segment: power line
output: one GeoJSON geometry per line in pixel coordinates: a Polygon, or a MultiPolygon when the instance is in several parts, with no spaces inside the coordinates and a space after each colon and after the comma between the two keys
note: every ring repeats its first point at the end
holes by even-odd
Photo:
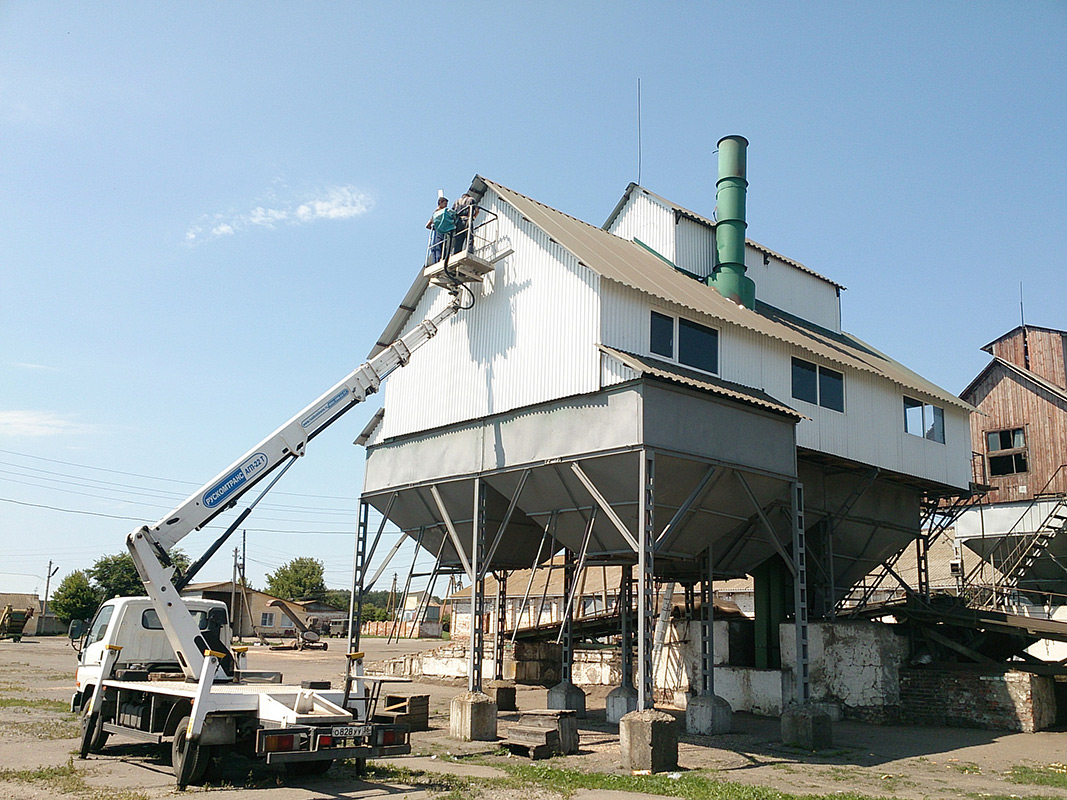
{"type": "MultiPolygon", "coordinates": [[[[203,484],[193,481],[167,478],[123,471],[38,456],[30,454],[0,448],[0,453],[52,463],[121,475],[188,485],[196,487],[203,484]]],[[[295,497],[348,501],[355,502],[356,498],[344,496],[319,495],[303,493],[296,493],[279,491],[278,494],[295,497]]]]}

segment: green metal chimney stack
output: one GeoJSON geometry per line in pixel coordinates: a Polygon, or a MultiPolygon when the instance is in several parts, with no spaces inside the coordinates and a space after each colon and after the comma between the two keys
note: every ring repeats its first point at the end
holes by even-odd
{"type": "Polygon", "coordinates": [[[755,297],[755,286],[753,281],[745,275],[746,269],[744,262],[746,231],[746,151],[748,142],[743,136],[727,136],[718,141],[717,220],[715,232],[717,256],[717,264],[707,282],[725,297],[750,309],[754,309],[755,297]]]}

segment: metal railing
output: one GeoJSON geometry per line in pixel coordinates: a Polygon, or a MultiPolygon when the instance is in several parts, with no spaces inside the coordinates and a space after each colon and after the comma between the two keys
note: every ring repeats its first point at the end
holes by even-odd
{"type": "Polygon", "coordinates": [[[987,554],[968,572],[963,581],[965,587],[979,587],[978,578],[984,566],[989,563],[998,570],[1003,581],[999,591],[995,584],[976,590],[973,599],[984,604],[998,601],[1002,593],[1013,589],[1021,576],[1020,570],[1029,566],[1028,559],[1034,552],[1047,546],[1047,542],[1063,529],[1062,525],[1053,530],[1048,528],[1052,516],[1064,505],[1067,495],[1061,492],[1048,492],[1049,487],[1053,485],[1062,474],[1067,474],[1067,464],[1061,464],[1040,490],[1036,492],[1011,528],[1004,533],[996,532],[1002,542],[987,554]],[[1040,502],[1059,500],[1040,524],[1032,531],[1018,530],[1024,521],[1031,518],[1031,514],[1040,502]]]}
{"type": "Polygon", "coordinates": [[[469,217],[456,217],[457,228],[444,234],[431,229],[427,244],[425,266],[431,266],[445,260],[446,266],[450,262],[457,262],[469,255],[488,261],[494,247],[498,239],[498,214],[475,205],[470,207],[469,217]]]}

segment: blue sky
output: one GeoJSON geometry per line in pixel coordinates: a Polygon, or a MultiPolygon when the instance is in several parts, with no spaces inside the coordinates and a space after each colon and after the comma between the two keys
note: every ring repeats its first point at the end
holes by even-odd
{"type": "MultiPolygon", "coordinates": [[[[0,2],[0,588],[42,592],[50,559],[61,577],[123,547],[128,530],[155,520],[364,360],[422,263],[426,221],[439,188],[455,197],[477,172],[591,223],[601,224],[632,179],[665,196],[705,215],[714,207],[715,142],[728,133],[749,138],[749,236],[843,284],[844,328],[956,393],[987,363],[980,347],[1019,323],[1021,284],[1028,323],[1067,329],[1061,266],[1067,247],[1067,3],[1057,2],[590,3],[36,3],[0,2]],[[642,95],[639,163],[637,82],[642,95]]],[[[264,574],[297,555],[321,558],[331,586],[348,584],[363,452],[351,444],[375,409],[367,403],[318,439],[248,524],[248,577],[261,586],[264,574]]],[[[230,578],[230,544],[200,573],[205,580],[230,578]]],[[[180,546],[197,556],[213,537],[205,530],[180,546]]],[[[407,547],[394,563],[402,581],[412,555],[407,547]]]]}

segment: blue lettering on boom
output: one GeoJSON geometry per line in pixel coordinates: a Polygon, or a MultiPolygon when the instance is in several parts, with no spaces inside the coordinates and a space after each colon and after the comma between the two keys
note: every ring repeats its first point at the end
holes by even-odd
{"type": "Polygon", "coordinates": [[[243,464],[221,479],[213,486],[206,491],[202,499],[203,505],[208,508],[214,508],[228,502],[229,498],[246,484],[251,477],[262,470],[267,466],[268,460],[265,454],[260,452],[248,458],[243,464]]]}

